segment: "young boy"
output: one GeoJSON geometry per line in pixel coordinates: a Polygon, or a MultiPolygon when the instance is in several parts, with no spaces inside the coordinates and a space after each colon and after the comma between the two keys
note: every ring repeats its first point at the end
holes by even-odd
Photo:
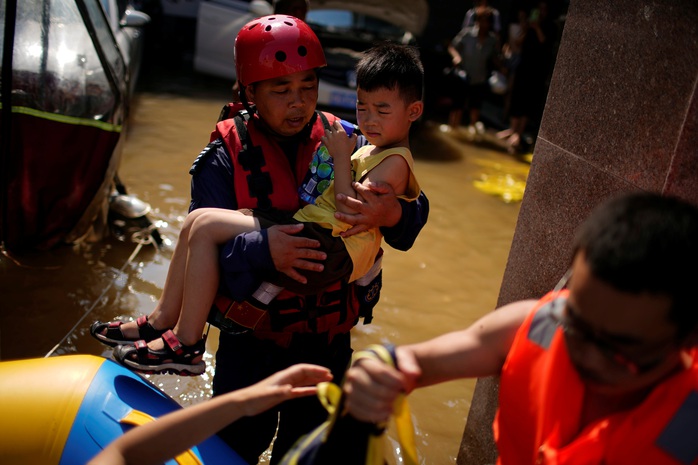
{"type": "Polygon", "coordinates": [[[396,348],[399,371],[371,360],[359,361],[348,371],[344,384],[348,396],[345,406],[358,420],[384,422],[392,412],[393,401],[399,393],[457,378],[500,376],[499,408],[493,425],[500,465],[546,463],[563,465],[592,464],[645,464],[662,465],[697,464],[698,390],[698,314],[693,287],[698,279],[698,208],[682,201],[649,193],[636,193],[611,200],[593,212],[580,228],[575,240],[571,267],[555,289],[540,300],[513,302],[485,316],[469,328],[423,342],[396,348]]]}
{"type": "MultiPolygon", "coordinates": [[[[382,235],[377,227],[346,238],[339,235],[352,226],[335,219],[335,212],[352,213],[351,209],[341,204],[335,206],[335,195],[341,193],[348,197],[357,197],[352,182],[386,183],[401,198],[414,201],[419,195],[420,189],[413,172],[413,161],[409,147],[410,125],[422,115],[423,68],[415,48],[385,43],[368,50],[357,65],[357,121],[360,129],[370,144],[352,154],[357,135],[348,136],[338,121],[325,135],[323,141],[334,160],[334,181],[313,204],[306,205],[293,216],[293,222],[303,222],[306,233],[311,230],[329,248],[345,255],[346,259],[338,261],[349,277],[350,282],[362,277],[372,268],[380,247],[382,235]]],[[[120,345],[113,352],[118,361],[135,370],[147,372],[174,372],[184,374],[202,374],[205,368],[202,358],[205,348],[202,334],[218,285],[218,246],[241,233],[268,227],[285,221],[284,215],[255,213],[251,216],[235,211],[208,208],[195,210],[187,217],[172,259],[161,302],[161,311],[139,325],[149,327],[150,340],[120,345]]],[[[132,342],[124,331],[135,328],[138,323],[105,323],[95,322],[90,331],[98,340],[111,345],[132,342]]],[[[298,289],[296,280],[313,289],[323,285],[321,273],[317,274],[317,283],[296,272],[274,282],[277,286],[298,289]]]]}

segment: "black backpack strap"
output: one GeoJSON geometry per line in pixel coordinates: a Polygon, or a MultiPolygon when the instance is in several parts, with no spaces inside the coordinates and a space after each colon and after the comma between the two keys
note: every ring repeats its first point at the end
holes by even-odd
{"type": "Polygon", "coordinates": [[[320,117],[322,122],[325,129],[331,129],[331,126],[327,118],[324,113],[320,111],[316,111],[316,112],[319,116],[320,117]]]}
{"type": "Polygon", "coordinates": [[[247,181],[250,197],[257,199],[257,208],[261,210],[270,210],[272,206],[269,196],[273,189],[270,174],[261,170],[265,163],[264,155],[260,146],[255,146],[251,138],[247,129],[247,124],[250,119],[249,113],[245,111],[241,111],[233,117],[233,119],[242,147],[238,155],[238,159],[244,170],[250,172],[247,176],[247,181]]]}
{"type": "Polygon", "coordinates": [[[217,122],[220,122],[231,117],[232,108],[232,104],[228,103],[229,104],[224,105],[219,115],[217,122]]]}

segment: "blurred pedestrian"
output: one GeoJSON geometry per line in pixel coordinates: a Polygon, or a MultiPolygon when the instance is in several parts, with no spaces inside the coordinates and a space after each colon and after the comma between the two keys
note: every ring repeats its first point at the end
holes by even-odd
{"type": "Polygon", "coordinates": [[[497,134],[501,138],[506,139],[509,151],[514,154],[522,149],[522,138],[528,124],[532,120],[540,117],[547,95],[548,79],[552,70],[554,59],[554,45],[558,33],[556,25],[549,13],[549,6],[547,1],[540,1],[527,17],[521,17],[521,31],[522,35],[520,55],[511,86],[509,106],[510,128],[497,134]]]}
{"type": "Polygon", "coordinates": [[[448,47],[448,51],[451,56],[455,72],[463,76],[462,82],[454,81],[451,93],[453,101],[447,122],[452,130],[458,129],[462,121],[463,110],[467,108],[469,112],[469,121],[468,132],[471,137],[479,137],[485,132],[484,124],[479,120],[484,97],[489,93],[488,80],[491,71],[499,66],[499,45],[498,40],[492,31],[493,12],[490,7],[478,8],[475,18],[475,26],[464,28],[455,36],[448,47]]]}
{"type": "Polygon", "coordinates": [[[488,8],[492,13],[492,30],[498,38],[501,32],[501,25],[500,12],[495,8],[489,6],[487,0],[475,0],[472,8],[468,9],[466,13],[461,28],[462,29],[476,26],[476,21],[477,11],[488,8]]]}

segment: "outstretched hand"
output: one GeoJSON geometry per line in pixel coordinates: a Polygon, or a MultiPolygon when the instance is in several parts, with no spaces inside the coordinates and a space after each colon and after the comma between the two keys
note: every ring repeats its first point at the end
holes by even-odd
{"type": "Polygon", "coordinates": [[[130,430],[111,443],[100,453],[90,461],[89,465],[137,465],[160,464],[193,446],[200,443],[227,425],[244,416],[256,415],[286,400],[316,394],[316,383],[329,381],[333,378],[328,368],[307,364],[297,364],[280,371],[249,387],[226,393],[199,404],[171,412],[154,421],[130,430]]]}
{"type": "Polygon", "coordinates": [[[316,385],[321,382],[331,381],[332,376],[328,368],[307,364],[297,364],[278,372],[247,388],[242,389],[236,392],[240,397],[244,415],[249,416],[256,415],[284,401],[300,397],[315,395],[317,391],[316,385]]]}
{"type": "Polygon", "coordinates": [[[355,362],[346,373],[343,388],[346,395],[345,406],[348,412],[358,420],[373,423],[380,423],[388,421],[393,412],[394,403],[400,393],[409,393],[414,389],[421,372],[417,361],[411,352],[398,347],[396,351],[400,371],[380,361],[373,359],[361,359],[355,362]]]}
{"type": "Polygon", "coordinates": [[[294,224],[292,225],[276,225],[268,228],[267,233],[270,253],[275,267],[278,271],[301,283],[305,284],[308,280],[297,270],[323,271],[324,266],[317,261],[326,260],[326,253],[316,249],[320,247],[319,241],[301,236],[296,236],[303,228],[303,224],[294,224]]]}
{"type": "Polygon", "coordinates": [[[336,201],[357,212],[353,214],[336,212],[334,217],[353,226],[349,229],[341,233],[342,237],[348,237],[372,228],[381,227],[392,227],[398,223],[402,214],[402,209],[392,188],[389,184],[382,182],[368,182],[364,184],[355,182],[351,185],[357,193],[357,198],[352,198],[342,194],[337,194],[336,201]]]}

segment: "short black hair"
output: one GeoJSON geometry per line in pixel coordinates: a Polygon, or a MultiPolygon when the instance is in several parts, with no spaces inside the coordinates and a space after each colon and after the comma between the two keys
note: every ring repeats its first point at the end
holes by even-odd
{"type": "Polygon", "coordinates": [[[582,251],[594,276],[623,292],[665,295],[672,299],[671,319],[678,327],[681,336],[685,336],[698,328],[698,304],[693,288],[698,282],[698,207],[678,198],[645,192],[636,192],[612,198],[599,206],[578,229],[574,242],[574,255],[582,251]]]}
{"type": "Polygon", "coordinates": [[[363,90],[370,91],[382,88],[393,89],[397,88],[401,97],[407,104],[422,100],[424,82],[424,70],[418,50],[414,46],[404,45],[388,42],[384,42],[375,45],[363,53],[362,57],[356,65],[357,79],[357,86],[363,90]]]}

